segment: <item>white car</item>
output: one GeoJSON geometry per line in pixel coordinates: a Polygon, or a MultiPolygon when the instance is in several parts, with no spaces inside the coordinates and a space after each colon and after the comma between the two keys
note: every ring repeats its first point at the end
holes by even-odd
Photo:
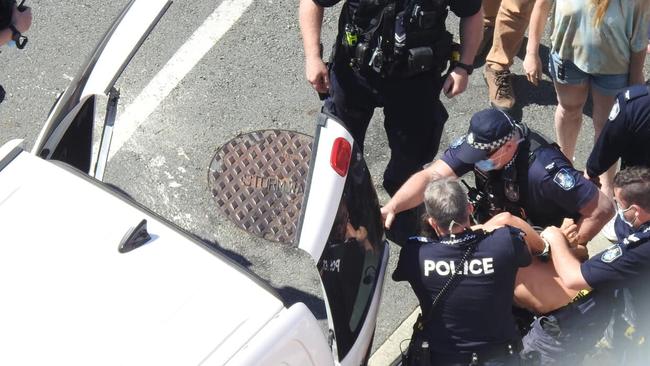
{"type": "Polygon", "coordinates": [[[272,287],[210,246],[145,208],[114,187],[102,182],[119,96],[112,87],[125,66],[172,2],[159,0],[131,0],[72,83],[57,100],[31,152],[23,150],[21,140],[8,141],[0,150],[0,289],[3,296],[0,306],[0,364],[5,365],[344,365],[363,365],[369,356],[388,257],[388,245],[384,238],[377,199],[361,153],[343,124],[331,117],[320,115],[315,140],[297,234],[298,246],[312,255],[322,279],[329,331],[326,335],[310,310],[300,302],[287,308],[272,287]],[[99,149],[92,149],[93,128],[101,123],[103,131],[99,149]],[[98,120],[98,101],[108,101],[104,121],[98,120]]]}

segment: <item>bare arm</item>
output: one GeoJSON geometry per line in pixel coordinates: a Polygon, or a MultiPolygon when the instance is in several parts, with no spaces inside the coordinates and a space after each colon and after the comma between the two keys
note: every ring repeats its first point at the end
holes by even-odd
{"type": "Polygon", "coordinates": [[[327,92],[329,88],[329,82],[326,65],[322,60],[320,52],[320,38],[324,9],[312,0],[300,0],[299,15],[299,20],[305,55],[305,71],[307,80],[317,92],[323,93],[327,92]]]}
{"type": "Polygon", "coordinates": [[[526,55],[523,64],[527,77],[528,81],[537,86],[542,74],[542,69],[541,60],[539,56],[539,47],[540,43],[552,4],[552,0],[536,0],[531,15],[528,33],[528,40],[526,50],[526,55]]]}
{"type": "Polygon", "coordinates": [[[568,242],[558,227],[548,227],[541,233],[542,237],[549,241],[551,248],[551,255],[554,266],[560,278],[565,286],[573,290],[580,290],[590,288],[583,276],[580,268],[581,264],[579,260],[573,254],[568,242]]]}
{"type": "Polygon", "coordinates": [[[424,192],[428,183],[432,181],[435,177],[456,177],[452,169],[442,160],[437,160],[426,168],[410,177],[395,194],[386,205],[381,208],[382,216],[384,220],[384,224],[387,229],[390,228],[396,214],[417,206],[423,202],[424,196],[424,192]]]}
{"type": "Polygon", "coordinates": [[[598,190],[598,195],[580,210],[581,218],[577,221],[578,229],[578,233],[576,243],[580,245],[584,245],[594,237],[610,219],[614,216],[615,210],[612,202],[602,191],[598,190]]]}
{"type": "Polygon", "coordinates": [[[460,18],[459,27],[461,53],[460,62],[465,64],[472,65],[483,36],[483,7],[475,14],[469,17],[460,18]]]}
{"type": "MultiPolygon", "coordinates": [[[[459,25],[461,52],[460,62],[468,65],[472,65],[478,48],[482,39],[483,29],[483,7],[477,13],[471,16],[461,18],[459,25]]],[[[443,88],[445,95],[450,98],[462,93],[466,90],[468,82],[468,74],[463,68],[454,68],[445,81],[443,88]]]]}
{"type": "Polygon", "coordinates": [[[629,85],[639,85],[644,83],[644,78],[643,69],[646,57],[646,50],[644,50],[637,52],[631,54],[630,62],[629,67],[629,85]]]}
{"type": "Polygon", "coordinates": [[[539,255],[544,251],[545,245],[539,234],[524,220],[507,212],[500,213],[490,219],[484,225],[477,225],[477,227],[481,227],[486,230],[491,231],[499,227],[507,225],[517,228],[523,231],[525,235],[524,239],[532,255],[539,255]]]}

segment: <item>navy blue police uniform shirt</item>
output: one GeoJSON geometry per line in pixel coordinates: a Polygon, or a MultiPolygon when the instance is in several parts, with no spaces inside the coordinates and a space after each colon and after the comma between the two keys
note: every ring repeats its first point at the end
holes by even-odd
{"type": "Polygon", "coordinates": [[[444,354],[453,354],[471,352],[491,345],[500,344],[519,339],[511,309],[513,301],[514,282],[518,268],[530,265],[531,257],[520,230],[509,227],[503,227],[485,235],[481,232],[466,231],[453,237],[447,236],[438,241],[432,241],[419,237],[411,238],[401,250],[397,266],[393,274],[394,281],[408,281],[413,289],[420,303],[423,313],[428,312],[432,301],[442,288],[457,265],[459,265],[469,242],[479,240],[474,253],[469,258],[463,272],[443,296],[426,328],[432,351],[444,354]]]}
{"type": "Polygon", "coordinates": [[[627,287],[632,295],[634,307],[638,318],[637,328],[641,328],[648,337],[650,327],[650,314],[648,310],[650,305],[650,289],[648,285],[650,278],[650,222],[645,224],[629,236],[581,264],[581,272],[588,285],[600,293],[610,293],[615,289],[627,287]]]}
{"type": "Polygon", "coordinates": [[[650,120],[650,94],[647,85],[640,85],[631,87],[618,95],[615,103],[610,113],[609,118],[602,131],[589,157],[586,167],[590,177],[596,177],[603,173],[620,158],[622,159],[622,167],[640,165],[650,167],[650,120]]]}
{"type": "MultiPolygon", "coordinates": [[[[449,0],[449,6],[453,13],[460,18],[467,17],[474,15],[480,10],[482,1],[480,0],[449,0]]],[[[324,7],[330,7],[341,1],[339,0],[312,0],[318,5],[324,7]]],[[[351,9],[356,9],[361,1],[359,0],[348,0],[347,3],[351,9]]],[[[397,3],[404,3],[398,0],[397,3]]]]}
{"type": "MultiPolygon", "coordinates": [[[[598,195],[598,188],[591,182],[585,178],[581,172],[577,171],[559,149],[551,145],[539,147],[535,152],[535,159],[529,164],[526,187],[522,187],[524,192],[517,203],[524,209],[528,221],[537,226],[561,225],[563,218],[579,219],[580,215],[579,211],[598,195]]],[[[460,143],[455,143],[446,150],[441,158],[454,172],[459,177],[473,170],[475,164],[467,164],[456,157],[460,143]]],[[[494,179],[498,180],[498,172],[489,172],[496,175],[494,179]]],[[[519,149],[518,154],[524,153],[524,149],[519,149]]],[[[516,157],[517,162],[523,160],[516,157]]]]}

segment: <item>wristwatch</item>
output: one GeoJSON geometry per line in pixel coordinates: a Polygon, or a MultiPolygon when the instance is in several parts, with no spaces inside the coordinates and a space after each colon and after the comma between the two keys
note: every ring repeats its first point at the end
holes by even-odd
{"type": "Polygon", "coordinates": [[[540,238],[542,239],[544,244],[544,248],[542,252],[536,255],[538,258],[544,262],[548,261],[548,260],[550,256],[551,247],[549,242],[546,238],[542,237],[540,238]]]}
{"type": "Polygon", "coordinates": [[[453,66],[455,67],[453,68],[458,67],[463,69],[468,73],[466,74],[471,75],[474,69],[474,67],[475,66],[466,64],[459,62],[455,62],[453,66]]]}

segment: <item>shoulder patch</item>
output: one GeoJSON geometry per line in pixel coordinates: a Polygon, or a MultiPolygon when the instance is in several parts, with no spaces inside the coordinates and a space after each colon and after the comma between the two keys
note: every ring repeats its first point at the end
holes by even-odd
{"type": "Polygon", "coordinates": [[[425,244],[431,242],[431,239],[421,236],[412,236],[407,239],[407,243],[420,243],[425,244]]]}
{"type": "Polygon", "coordinates": [[[553,181],[564,190],[569,191],[575,186],[576,182],[574,178],[571,174],[567,168],[562,168],[554,175],[553,181]]]}
{"type": "Polygon", "coordinates": [[[610,121],[612,121],[616,119],[620,112],[620,106],[619,101],[617,98],[616,101],[610,112],[608,119],[610,121]]]}
{"type": "Polygon", "coordinates": [[[457,148],[465,141],[466,137],[466,135],[463,135],[455,140],[450,144],[450,148],[452,149],[456,149],[457,148]]]}
{"type": "Polygon", "coordinates": [[[610,246],[601,256],[601,260],[606,263],[610,263],[614,261],[619,258],[622,254],[622,250],[620,246],[617,244],[610,246]]]}
{"type": "Polygon", "coordinates": [[[644,96],[648,94],[648,87],[645,85],[640,85],[636,86],[633,86],[627,89],[624,94],[624,97],[626,101],[632,100],[642,96],[644,96]]]}

